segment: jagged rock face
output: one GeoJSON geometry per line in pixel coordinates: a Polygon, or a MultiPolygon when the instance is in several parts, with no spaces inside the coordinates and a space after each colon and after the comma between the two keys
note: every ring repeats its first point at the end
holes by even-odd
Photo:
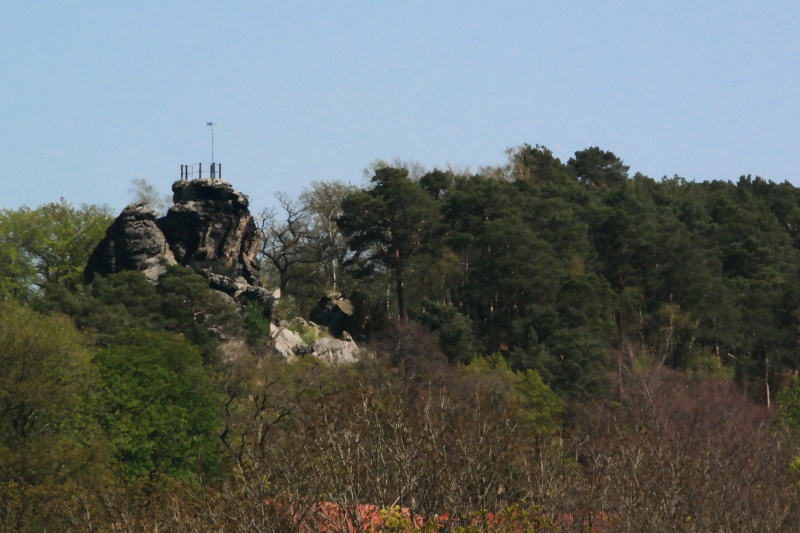
{"type": "Polygon", "coordinates": [[[90,256],[85,273],[88,281],[95,274],[106,275],[126,270],[141,270],[150,280],[157,280],[166,270],[167,266],[177,263],[165,237],[157,225],[155,212],[146,204],[134,204],[125,208],[108,229],[105,237],[98,245],[90,256]]]}
{"type": "Polygon", "coordinates": [[[260,240],[255,223],[248,209],[249,201],[246,195],[234,190],[227,182],[215,179],[179,180],[172,185],[174,204],[158,223],[170,246],[178,263],[191,267],[198,272],[205,270],[234,279],[240,283],[252,283],[257,280],[257,267],[254,260],[260,244],[260,240]]]}
{"type": "Polygon", "coordinates": [[[157,280],[169,265],[180,264],[191,268],[208,279],[211,286],[229,295],[241,303],[253,302],[270,311],[276,299],[274,294],[263,286],[258,277],[259,268],[255,258],[260,245],[260,238],[253,218],[248,209],[249,201],[246,195],[234,190],[230,184],[218,179],[180,180],[172,184],[174,204],[163,218],[156,219],[154,211],[144,204],[135,204],[127,207],[108,229],[105,237],[94,250],[85,271],[85,276],[88,281],[96,274],[106,275],[126,270],[141,270],[152,280],[157,280]]]}

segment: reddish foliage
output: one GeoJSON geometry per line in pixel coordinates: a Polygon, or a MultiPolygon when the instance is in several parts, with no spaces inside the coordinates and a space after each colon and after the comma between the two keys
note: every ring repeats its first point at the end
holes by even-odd
{"type": "MultiPolygon", "coordinates": [[[[360,504],[353,508],[349,509],[332,502],[317,502],[307,505],[292,503],[284,505],[268,500],[266,504],[271,505],[288,517],[294,527],[299,531],[312,531],[322,533],[346,533],[373,532],[380,531],[385,525],[385,519],[381,515],[381,508],[371,504],[360,504]]],[[[421,528],[424,523],[423,517],[416,515],[412,516],[410,508],[404,507],[399,510],[401,516],[413,524],[415,529],[421,528]]]]}
{"type": "MultiPolygon", "coordinates": [[[[324,533],[376,533],[383,530],[387,525],[386,513],[382,513],[381,507],[371,504],[359,504],[354,508],[348,509],[332,502],[317,502],[307,505],[292,503],[284,505],[267,499],[268,504],[285,516],[295,530],[324,533]]],[[[529,517],[493,512],[486,512],[469,518],[470,526],[485,528],[488,531],[499,530],[520,533],[530,532],[528,525],[524,524],[529,517]]],[[[437,515],[428,523],[422,515],[413,514],[408,507],[399,508],[399,514],[409,525],[410,529],[419,530],[427,523],[438,530],[459,525],[461,520],[447,512],[437,515]]],[[[602,532],[601,525],[607,522],[607,515],[603,513],[596,513],[591,520],[583,520],[581,531],[602,532]]],[[[569,513],[560,513],[554,524],[560,529],[571,530],[581,521],[569,513]]]]}

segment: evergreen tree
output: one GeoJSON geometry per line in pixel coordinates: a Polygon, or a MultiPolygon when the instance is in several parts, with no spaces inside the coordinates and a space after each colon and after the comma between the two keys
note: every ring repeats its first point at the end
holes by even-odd
{"type": "Polygon", "coordinates": [[[426,249],[435,249],[434,236],[437,229],[439,216],[434,202],[420,185],[408,178],[408,171],[400,168],[385,167],[377,169],[371,181],[373,188],[353,193],[344,198],[342,205],[342,214],[336,223],[347,238],[353,255],[349,263],[360,268],[362,273],[370,273],[379,268],[386,268],[392,273],[397,301],[398,315],[401,319],[407,319],[407,307],[404,285],[407,279],[406,267],[410,258],[426,249]]]}

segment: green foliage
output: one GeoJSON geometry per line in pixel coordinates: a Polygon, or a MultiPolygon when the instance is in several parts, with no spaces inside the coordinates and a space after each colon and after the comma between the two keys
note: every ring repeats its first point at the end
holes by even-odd
{"type": "Polygon", "coordinates": [[[541,434],[553,434],[560,426],[562,417],[567,404],[549,387],[542,381],[541,377],[536,371],[529,369],[518,374],[516,387],[528,417],[541,434]]]}
{"type": "Polygon", "coordinates": [[[513,372],[505,358],[499,353],[475,358],[465,367],[468,372],[477,376],[491,376],[507,381],[511,385],[514,396],[524,410],[526,416],[531,423],[537,434],[546,435],[554,433],[560,426],[566,405],[564,401],[549,387],[543,382],[540,375],[534,370],[529,369],[521,372],[513,372]]]}
{"type": "Polygon", "coordinates": [[[623,162],[612,153],[601,150],[597,147],[592,147],[575,153],[575,157],[570,159],[568,164],[573,170],[582,184],[594,187],[613,187],[623,184],[628,177],[629,167],[623,164],[623,162]]]}
{"type": "Polygon", "coordinates": [[[296,317],[288,323],[287,328],[291,331],[299,334],[305,344],[313,344],[318,338],[330,336],[328,334],[316,327],[310,324],[303,319],[298,317],[296,317]]]}
{"type": "Polygon", "coordinates": [[[242,333],[241,319],[237,314],[236,304],[225,300],[219,292],[209,288],[207,280],[189,269],[181,267],[171,267],[167,274],[161,277],[156,286],[156,291],[160,298],[157,316],[166,321],[160,327],[166,330],[183,333],[193,343],[206,351],[215,345],[220,333],[231,335],[242,333]]]}
{"type": "Polygon", "coordinates": [[[41,305],[46,308],[68,312],[74,319],[79,327],[96,333],[101,344],[107,343],[110,337],[133,328],[180,333],[201,349],[205,357],[210,357],[218,343],[220,334],[237,335],[243,332],[243,320],[234,304],[224,299],[220,293],[210,288],[206,280],[186,267],[174,266],[154,284],[146,279],[142,272],[127,271],[105,277],[96,276],[86,291],[74,293],[53,287],[46,292],[47,298],[41,305]]]}
{"type": "Polygon", "coordinates": [[[259,307],[251,305],[246,305],[243,309],[243,325],[247,335],[247,342],[252,346],[258,346],[268,341],[270,334],[270,321],[264,317],[264,314],[259,307]]]}
{"type": "Polygon", "coordinates": [[[0,431],[0,481],[12,481],[32,485],[69,479],[94,482],[102,471],[104,460],[104,444],[98,429],[92,418],[90,406],[95,377],[90,364],[91,354],[81,336],[67,317],[59,315],[43,315],[14,303],[0,303],[0,431]]]}
{"type": "Polygon", "coordinates": [[[451,363],[467,363],[473,358],[477,351],[475,345],[471,326],[467,318],[451,307],[445,306],[425,298],[421,302],[423,311],[419,318],[420,323],[439,333],[441,349],[451,363]]]}
{"type": "MultiPolygon", "coordinates": [[[[420,232],[419,253],[405,264],[404,276],[415,317],[441,332],[451,317],[463,317],[456,336],[442,341],[442,349],[454,362],[464,350],[463,326],[469,325],[478,353],[502,350],[516,369],[534,368],[554,389],[573,398],[598,398],[610,390],[607,375],[619,353],[643,354],[677,368],[700,371],[702,354],[715,354],[719,374],[734,374],[753,396],[765,401],[780,388],[783,371],[800,369],[800,336],[795,324],[800,314],[800,209],[800,191],[788,184],[774,184],[759,178],[743,177],[737,183],[719,182],[691,183],[678,177],[657,181],[637,173],[629,178],[627,166],[613,154],[595,147],[580,151],[565,166],[544,147],[526,145],[509,152],[509,167],[488,176],[457,177],[436,170],[419,181],[443,217],[433,239],[420,232]],[[415,307],[426,298],[423,313],[415,307]]],[[[378,229],[383,218],[373,196],[365,195],[359,209],[376,217],[366,226],[378,229]]],[[[371,255],[373,244],[348,233],[353,253],[371,255]]]]}
{"type": "Polygon", "coordinates": [[[342,214],[337,221],[338,227],[347,238],[354,255],[348,262],[359,267],[363,273],[372,272],[382,266],[393,273],[399,318],[406,319],[407,313],[403,284],[406,283],[405,266],[409,259],[427,247],[434,246],[433,238],[438,228],[438,213],[434,201],[419,184],[408,178],[408,170],[386,167],[377,169],[371,180],[374,185],[372,189],[351,193],[342,200],[342,214]]]}
{"type": "Polygon", "coordinates": [[[700,376],[712,378],[718,378],[733,379],[734,375],[734,369],[729,366],[724,366],[721,361],[719,356],[712,354],[706,354],[698,353],[689,356],[685,368],[687,375],[692,376],[700,376]]]}
{"type": "Polygon", "coordinates": [[[219,473],[220,453],[217,431],[220,425],[222,406],[215,393],[213,377],[204,365],[199,351],[186,341],[173,335],[132,329],[114,338],[111,344],[98,352],[95,360],[103,385],[99,398],[100,422],[113,448],[115,466],[122,476],[131,481],[164,475],[187,479],[193,476],[214,476],[219,473]]]}
{"type": "MultiPolygon", "coordinates": [[[[297,515],[329,500],[349,510],[365,503],[383,510],[384,529],[410,529],[412,517],[451,516],[445,527],[466,531],[613,528],[632,531],[656,529],[795,530],[800,518],[795,437],[800,424],[800,385],[796,376],[800,362],[800,188],[746,176],[735,182],[690,182],[679,177],[656,180],[630,171],[616,155],[593,146],[563,163],[544,147],[526,145],[509,151],[509,165],[471,176],[376,166],[370,187],[361,191],[340,183],[316,184],[296,201],[286,197],[286,217],[272,225],[274,259],[269,275],[286,290],[276,315],[288,322],[331,287],[351,295],[355,319],[379,357],[355,365],[332,367],[307,357],[290,366],[260,355],[269,341],[269,324],[255,308],[236,309],[187,268],[174,268],[155,285],[135,271],[78,283],[87,255],[109,221],[100,208],[73,209],[67,202],[0,212],[0,385],[0,530],[117,529],[122,516],[151,530],[166,523],[180,530],[297,530],[297,515]],[[226,345],[224,374],[213,375],[206,365],[223,335],[246,335],[251,346],[226,345]],[[65,312],[101,349],[92,363],[83,338],[66,318],[8,303],[30,300],[39,311],[65,312]],[[762,403],[778,398],[780,427],[772,427],[773,414],[742,397],[741,390],[762,403]],[[418,322],[392,323],[393,308],[418,322]],[[109,455],[121,484],[107,480],[109,455]],[[264,509],[268,502],[282,501],[287,513],[264,509]]],[[[321,331],[297,320],[289,326],[311,343],[321,331]]]]}
{"type": "Polygon", "coordinates": [[[74,289],[82,279],[82,273],[90,254],[112,220],[107,208],[93,205],[84,205],[76,209],[62,198],[60,202],[52,203],[33,209],[25,207],[16,210],[0,209],[0,299],[11,297],[25,299],[32,297],[47,283],[56,283],[74,289]]]}
{"type": "Polygon", "coordinates": [[[284,296],[282,294],[273,313],[274,317],[281,320],[289,320],[293,317],[298,315],[298,307],[296,299],[292,295],[284,296]]]}

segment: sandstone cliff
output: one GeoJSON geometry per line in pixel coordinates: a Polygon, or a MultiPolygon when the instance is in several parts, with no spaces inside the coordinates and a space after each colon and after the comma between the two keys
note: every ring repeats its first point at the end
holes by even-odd
{"type": "Polygon", "coordinates": [[[233,189],[229,183],[219,179],[177,180],[173,185],[173,205],[164,217],[156,218],[155,212],[145,204],[134,204],[125,208],[108,229],[105,237],[97,246],[90,257],[84,274],[88,282],[95,274],[106,275],[126,270],[139,270],[155,282],[166,270],[167,266],[177,264],[189,267],[208,279],[211,287],[226,293],[240,303],[255,302],[270,312],[275,300],[271,292],[263,286],[258,277],[259,266],[256,260],[260,239],[254,220],[248,209],[249,201],[247,196],[233,189]]]}

